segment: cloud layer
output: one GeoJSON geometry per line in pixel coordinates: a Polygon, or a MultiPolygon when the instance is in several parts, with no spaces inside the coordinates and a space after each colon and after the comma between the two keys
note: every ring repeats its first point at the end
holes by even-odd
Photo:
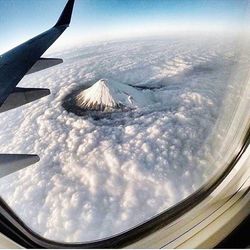
{"type": "Polygon", "coordinates": [[[101,239],[123,231],[144,221],[175,204],[193,192],[208,179],[214,169],[205,161],[210,152],[207,141],[218,116],[227,87],[227,82],[233,62],[233,42],[227,42],[217,39],[185,39],[175,37],[167,39],[130,41],[105,43],[79,48],[64,55],[65,63],[53,69],[32,75],[24,79],[21,85],[32,87],[48,87],[53,92],[49,97],[12,111],[0,115],[1,134],[0,138],[1,152],[16,153],[38,153],[41,158],[40,163],[0,180],[0,193],[10,206],[31,229],[49,239],[66,242],[80,242],[101,239]],[[80,117],[65,111],[61,105],[63,98],[75,88],[93,83],[102,78],[133,85],[153,87],[155,103],[137,110],[112,116],[108,119],[96,120],[92,118],[80,117]]]}

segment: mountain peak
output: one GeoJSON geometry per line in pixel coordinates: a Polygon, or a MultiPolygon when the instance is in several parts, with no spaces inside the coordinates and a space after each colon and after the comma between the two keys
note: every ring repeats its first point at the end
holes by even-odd
{"type": "Polygon", "coordinates": [[[107,86],[108,82],[106,79],[101,79],[95,83],[96,85],[107,86]]]}
{"type": "Polygon", "coordinates": [[[116,82],[111,82],[105,79],[101,79],[87,89],[80,92],[76,97],[76,102],[79,107],[85,110],[106,111],[111,111],[119,109],[123,110],[124,109],[132,109],[147,104],[147,99],[142,92],[133,87],[129,86],[130,85],[123,84],[116,82]]]}

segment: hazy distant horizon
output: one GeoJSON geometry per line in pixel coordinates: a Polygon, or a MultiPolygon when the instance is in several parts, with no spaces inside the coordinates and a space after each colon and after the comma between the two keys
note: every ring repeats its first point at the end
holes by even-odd
{"type": "MultiPolygon", "coordinates": [[[[127,1],[112,0],[106,1],[102,0],[82,1],[76,0],[76,4],[70,29],[68,29],[52,48],[54,48],[92,41],[107,41],[115,39],[119,39],[139,37],[144,37],[156,35],[165,35],[173,33],[194,33],[205,32],[226,33],[237,32],[242,26],[247,8],[247,0],[233,1],[235,0],[199,0],[193,1],[189,0],[177,1],[173,0],[165,1],[159,0],[151,1],[147,0],[127,1]]],[[[20,1],[16,0],[0,0],[0,32],[4,35],[0,42],[0,54],[44,31],[50,28],[55,23],[61,12],[67,0],[24,0],[20,1]]]]}

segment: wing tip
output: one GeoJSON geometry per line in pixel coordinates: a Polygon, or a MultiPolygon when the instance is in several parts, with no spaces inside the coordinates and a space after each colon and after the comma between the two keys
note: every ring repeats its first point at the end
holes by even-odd
{"type": "Polygon", "coordinates": [[[68,1],[62,13],[54,27],[62,26],[66,26],[68,27],[71,21],[72,14],[75,0],[68,0],[68,1]]]}

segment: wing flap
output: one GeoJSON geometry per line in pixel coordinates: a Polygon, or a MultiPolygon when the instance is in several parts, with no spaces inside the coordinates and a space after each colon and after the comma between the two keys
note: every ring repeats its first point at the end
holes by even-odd
{"type": "Polygon", "coordinates": [[[0,113],[5,112],[7,111],[21,106],[39,99],[46,96],[50,94],[50,90],[49,89],[37,88],[15,88],[15,89],[7,98],[0,108],[0,113]]]}
{"type": "Polygon", "coordinates": [[[40,159],[38,155],[25,155],[11,154],[0,154],[0,178],[4,177],[18,171],[27,167],[38,162],[40,159]]]}
{"type": "Polygon", "coordinates": [[[54,58],[40,58],[26,74],[26,75],[34,73],[57,65],[63,63],[63,60],[62,59],[54,58]]]}

